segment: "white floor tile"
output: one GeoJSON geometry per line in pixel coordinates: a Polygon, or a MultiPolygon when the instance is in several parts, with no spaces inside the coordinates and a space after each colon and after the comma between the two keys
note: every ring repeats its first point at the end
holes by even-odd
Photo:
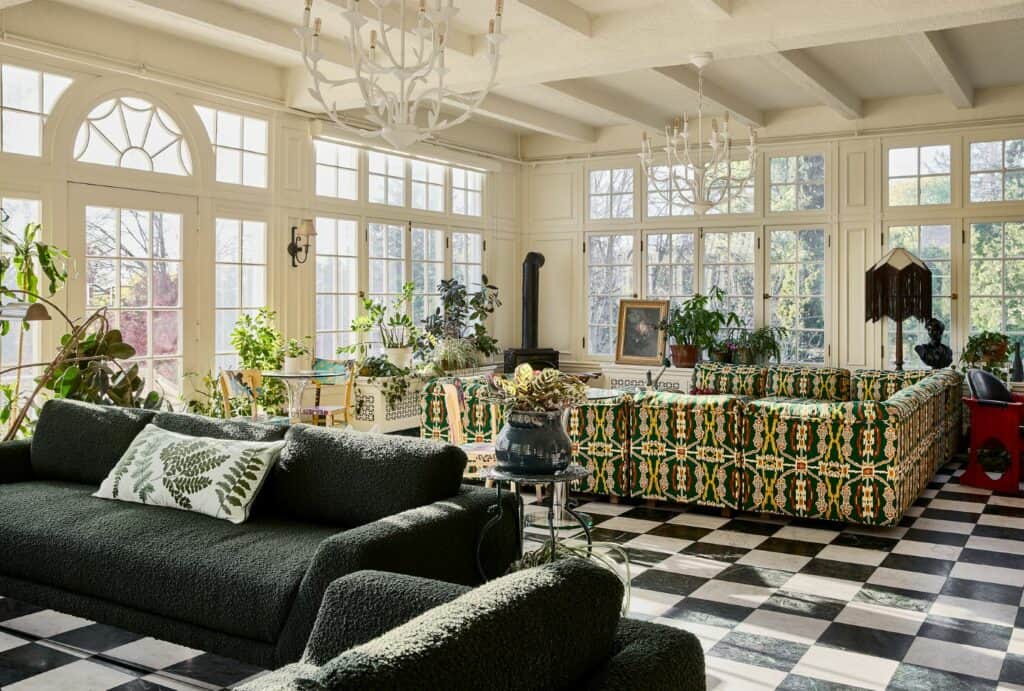
{"type": "Polygon", "coordinates": [[[962,547],[909,540],[902,540],[892,549],[892,553],[916,556],[937,559],[953,561],[957,560],[962,551],[962,547]]]}
{"type": "Polygon", "coordinates": [[[831,623],[827,620],[767,610],[757,610],[735,628],[736,631],[786,640],[806,645],[812,645],[831,623]]]}
{"type": "MultiPolygon", "coordinates": [[[[991,496],[988,502],[991,505],[1016,507],[1019,508],[1024,508],[1024,497],[998,496],[991,496]]],[[[957,491],[963,491],[958,486],[957,491]]]]}
{"type": "Polygon", "coordinates": [[[746,549],[752,549],[756,547],[766,540],[767,536],[761,535],[754,533],[745,533],[728,530],[717,530],[698,540],[702,542],[746,549]]]}
{"type": "Polygon", "coordinates": [[[645,533],[661,525],[661,522],[618,516],[602,521],[598,526],[603,529],[622,531],[637,533],[645,533]]]}
{"type": "Polygon", "coordinates": [[[862,584],[858,582],[810,574],[803,574],[797,573],[782,588],[786,590],[844,601],[851,600],[860,591],[862,584]]]}
{"type": "Polygon", "coordinates": [[[725,562],[720,562],[708,558],[687,554],[673,554],[659,564],[657,568],[682,574],[697,576],[705,578],[713,578],[730,565],[725,562]]]}
{"type": "Polygon", "coordinates": [[[55,636],[61,633],[90,625],[92,621],[50,610],[45,610],[5,621],[4,626],[8,628],[44,638],[55,636]]]}
{"type": "Polygon", "coordinates": [[[683,596],[640,588],[632,587],[630,590],[629,615],[645,615],[651,617],[659,617],[676,604],[682,601],[683,596]]]}
{"type": "Polygon", "coordinates": [[[1016,619],[1018,607],[1014,606],[944,595],[940,595],[931,606],[930,613],[934,615],[998,625],[1012,627],[1016,619]]]}
{"type": "Polygon", "coordinates": [[[798,572],[810,561],[811,557],[754,549],[743,556],[736,562],[740,564],[793,572],[798,572]]]}
{"type": "Polygon", "coordinates": [[[959,562],[953,566],[950,576],[955,578],[972,580],[1020,587],[1024,587],[1024,572],[1008,568],[963,562],[959,562]]]}
{"type": "Polygon", "coordinates": [[[708,691],[766,691],[774,689],[788,676],[783,672],[745,664],[711,656],[705,658],[708,691]]]}
{"type": "Polygon", "coordinates": [[[685,512],[679,514],[667,521],[667,523],[677,525],[684,525],[710,529],[717,529],[729,522],[730,519],[698,513],[685,512]]]}
{"type": "Polygon", "coordinates": [[[202,651],[162,641],[152,638],[144,638],[113,649],[106,652],[108,656],[141,665],[148,668],[155,669],[165,668],[200,655],[202,651]]]}
{"type": "Polygon", "coordinates": [[[983,550],[1020,555],[1024,555],[1024,542],[1012,540],[971,535],[966,544],[966,548],[983,550]]]}
{"type": "Polygon", "coordinates": [[[1014,627],[1011,639],[1006,653],[1017,655],[1024,655],[1024,629],[1014,627]]]}
{"type": "Polygon", "coordinates": [[[971,675],[988,679],[998,679],[1004,659],[1004,652],[922,637],[915,639],[904,659],[904,662],[952,672],[960,672],[969,671],[971,675]]]}
{"type": "Polygon", "coordinates": [[[1024,518],[1013,517],[987,513],[980,516],[978,522],[979,525],[995,526],[1021,530],[1024,530],[1024,518]]]}
{"type": "Polygon", "coordinates": [[[970,513],[980,513],[984,510],[985,504],[981,502],[960,501],[937,498],[931,501],[928,505],[928,509],[937,509],[955,511],[970,513]]]}
{"type": "Polygon", "coordinates": [[[29,640],[20,638],[0,631],[0,652],[21,646],[27,644],[29,640]]]}
{"type": "Polygon", "coordinates": [[[896,661],[884,659],[848,651],[816,645],[809,649],[793,669],[793,673],[836,683],[872,689],[885,689],[899,665],[896,661]]]}
{"type": "Polygon", "coordinates": [[[909,635],[916,635],[926,617],[926,613],[900,608],[888,607],[870,602],[853,601],[848,603],[836,618],[836,622],[872,629],[876,629],[909,635]]]}
{"type": "Polygon", "coordinates": [[[930,593],[936,593],[940,592],[945,581],[943,576],[880,567],[868,578],[868,583],[878,585],[930,593]]]}
{"type": "Polygon", "coordinates": [[[913,529],[954,533],[968,535],[973,531],[974,524],[970,522],[951,521],[927,518],[918,518],[913,524],[913,529]]]}
{"type": "Polygon", "coordinates": [[[827,530],[794,526],[786,526],[772,536],[776,538],[796,540],[828,544],[839,535],[839,531],[827,530]]]}
{"type": "Polygon", "coordinates": [[[671,626],[685,630],[697,636],[701,643],[703,651],[706,653],[716,644],[730,632],[729,628],[681,621],[659,617],[654,619],[654,622],[671,626]]]}
{"type": "Polygon", "coordinates": [[[605,502],[589,502],[578,507],[578,510],[585,513],[591,513],[605,515],[618,516],[634,508],[634,506],[627,504],[613,504],[605,502]]]}
{"type": "Polygon", "coordinates": [[[78,691],[105,691],[116,686],[132,681],[135,677],[89,660],[80,660],[75,662],[47,671],[16,683],[5,686],[6,691],[67,691],[71,689],[78,691]]]}
{"type": "Polygon", "coordinates": [[[642,534],[624,543],[624,546],[639,549],[664,552],[669,553],[676,553],[693,543],[693,541],[684,539],[665,537],[654,535],[642,534]]]}
{"type": "Polygon", "coordinates": [[[774,592],[774,588],[769,588],[725,581],[714,580],[706,583],[690,594],[690,598],[698,598],[753,608],[760,607],[774,592]]]}
{"type": "Polygon", "coordinates": [[[864,565],[877,566],[887,557],[886,553],[882,551],[836,545],[829,545],[816,555],[817,558],[864,565]]]}

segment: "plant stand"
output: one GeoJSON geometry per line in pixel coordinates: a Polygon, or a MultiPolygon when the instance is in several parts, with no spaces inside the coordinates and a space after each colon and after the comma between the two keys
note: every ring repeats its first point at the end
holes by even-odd
{"type": "Polygon", "coordinates": [[[357,377],[354,384],[352,406],[349,412],[349,426],[356,431],[364,432],[389,433],[418,427],[420,423],[420,395],[422,384],[419,380],[410,381],[409,391],[395,405],[389,406],[384,393],[384,383],[387,378],[379,378],[357,377]]]}

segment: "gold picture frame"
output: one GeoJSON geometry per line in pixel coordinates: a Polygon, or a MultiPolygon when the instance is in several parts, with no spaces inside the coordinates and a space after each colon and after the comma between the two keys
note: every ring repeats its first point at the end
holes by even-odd
{"type": "Polygon", "coordinates": [[[664,356],[666,344],[666,333],[657,328],[658,323],[667,318],[669,309],[669,300],[653,300],[621,299],[619,305],[619,309],[615,363],[620,364],[643,365],[660,365],[664,356]]]}

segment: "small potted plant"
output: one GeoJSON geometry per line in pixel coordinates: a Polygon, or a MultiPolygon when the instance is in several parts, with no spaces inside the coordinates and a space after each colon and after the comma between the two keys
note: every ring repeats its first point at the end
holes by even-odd
{"type": "Polygon", "coordinates": [[[763,326],[743,334],[737,353],[736,361],[741,364],[748,364],[765,365],[774,357],[777,361],[781,359],[781,341],[788,336],[788,331],[782,327],[763,326]]]}
{"type": "Polygon", "coordinates": [[[670,311],[669,316],[659,325],[674,342],[670,347],[673,365],[677,367],[693,367],[699,359],[703,350],[712,348],[721,330],[726,327],[740,327],[743,321],[733,312],[725,313],[716,308],[722,304],[726,296],[722,289],[715,287],[706,296],[698,293],[681,305],[674,305],[670,311]]]}
{"type": "MultiPolygon", "coordinates": [[[[419,334],[405,306],[413,299],[414,283],[408,282],[403,285],[402,291],[389,306],[368,297],[362,299],[363,313],[351,321],[351,330],[358,334],[367,334],[376,329],[386,358],[398,368],[405,369],[411,367],[413,355],[413,346],[419,334]]],[[[359,360],[366,357],[367,343],[361,339],[359,344],[341,347],[338,352],[355,352],[359,360]]]]}
{"type": "Polygon", "coordinates": [[[286,374],[296,374],[309,369],[308,358],[310,351],[310,347],[305,342],[309,340],[308,336],[301,339],[290,338],[282,344],[283,364],[283,369],[286,374]]]}
{"type": "Polygon", "coordinates": [[[495,442],[495,455],[498,469],[521,474],[550,474],[565,469],[571,461],[572,446],[564,425],[564,419],[570,408],[580,405],[586,400],[586,388],[581,379],[555,369],[536,371],[528,364],[521,364],[510,377],[493,377],[490,382],[497,399],[507,410],[505,422],[495,442]]]}
{"type": "Polygon", "coordinates": [[[490,284],[484,274],[480,288],[473,292],[456,279],[442,279],[437,286],[440,305],[422,321],[422,330],[417,334],[416,353],[421,359],[428,361],[443,374],[477,367],[483,360],[500,352],[497,340],[487,332],[487,320],[501,304],[496,286],[490,284]]]}
{"type": "Polygon", "coordinates": [[[969,367],[977,367],[1001,377],[1005,377],[1008,363],[1008,356],[1010,345],[1010,339],[1006,334],[989,331],[984,331],[970,336],[960,358],[961,363],[969,367]]]}
{"type": "Polygon", "coordinates": [[[734,362],[735,354],[739,346],[739,341],[734,337],[731,336],[720,340],[716,340],[713,345],[708,351],[709,358],[713,361],[725,364],[729,364],[734,362]]]}

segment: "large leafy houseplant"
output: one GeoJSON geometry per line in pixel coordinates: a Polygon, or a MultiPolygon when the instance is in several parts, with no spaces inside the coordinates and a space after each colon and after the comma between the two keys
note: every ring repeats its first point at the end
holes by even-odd
{"type": "Polygon", "coordinates": [[[973,367],[980,368],[1004,379],[1006,378],[1007,368],[1009,356],[1010,340],[1006,334],[990,331],[983,331],[970,336],[961,354],[960,362],[967,367],[973,367]]]}
{"type": "Polygon", "coordinates": [[[417,343],[417,354],[422,358],[430,361],[440,372],[448,372],[475,366],[483,358],[493,356],[499,352],[498,341],[487,332],[486,320],[501,304],[496,286],[490,284],[484,274],[480,289],[471,293],[467,287],[456,279],[444,279],[438,285],[440,304],[423,322],[423,328],[417,343]]]}
{"type": "Polygon", "coordinates": [[[681,305],[673,305],[667,318],[659,325],[674,342],[671,346],[673,364],[677,367],[692,367],[700,357],[700,352],[713,347],[719,334],[724,328],[742,326],[742,320],[734,311],[725,312],[721,309],[727,295],[721,288],[715,287],[706,295],[698,293],[681,305]]]}
{"type": "Polygon", "coordinates": [[[739,338],[739,346],[736,353],[738,364],[766,364],[773,356],[777,361],[781,360],[781,341],[788,337],[788,330],[783,327],[771,326],[764,326],[750,331],[744,331],[739,338]]]}
{"type": "MultiPolygon", "coordinates": [[[[237,353],[240,368],[264,371],[281,369],[283,365],[285,341],[276,324],[276,312],[265,307],[252,314],[241,314],[230,336],[230,343],[237,353]]],[[[278,379],[269,379],[264,382],[259,404],[268,415],[285,415],[287,395],[284,384],[278,379]]]]}

